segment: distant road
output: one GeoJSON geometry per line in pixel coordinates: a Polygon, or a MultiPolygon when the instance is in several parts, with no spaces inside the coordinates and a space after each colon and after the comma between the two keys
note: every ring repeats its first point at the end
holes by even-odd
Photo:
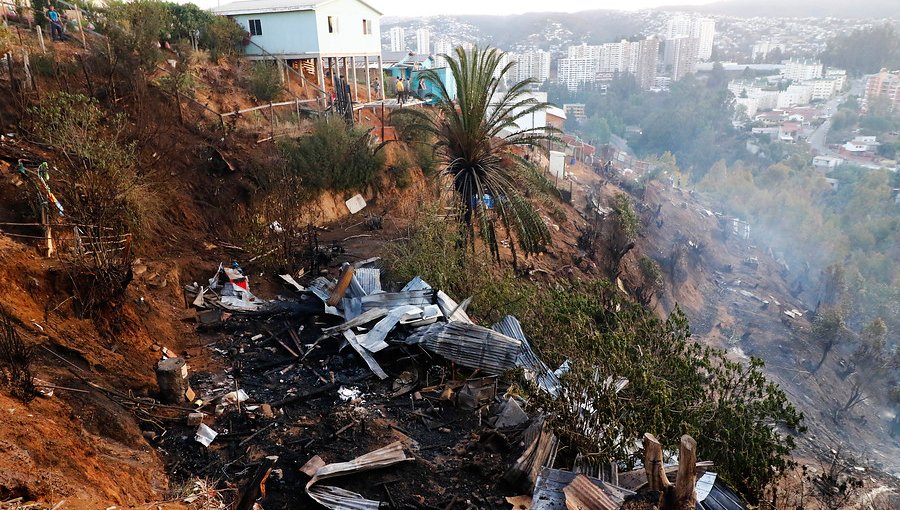
{"type": "Polygon", "coordinates": [[[811,147],[819,155],[837,157],[840,155],[832,150],[827,146],[827,135],[831,128],[832,122],[830,118],[837,110],[837,107],[846,100],[849,95],[857,95],[861,96],[864,88],[865,77],[855,80],[851,80],[851,88],[847,93],[828,100],[823,108],[823,113],[829,117],[806,139],[811,147]]]}

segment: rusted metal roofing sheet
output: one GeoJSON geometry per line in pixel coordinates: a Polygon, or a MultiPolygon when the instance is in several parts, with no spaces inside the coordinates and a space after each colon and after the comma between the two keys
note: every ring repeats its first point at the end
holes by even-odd
{"type": "Polygon", "coordinates": [[[596,485],[586,476],[582,474],[578,474],[572,482],[563,489],[566,505],[569,510],[617,510],[619,507],[603,489],[596,485]]]}

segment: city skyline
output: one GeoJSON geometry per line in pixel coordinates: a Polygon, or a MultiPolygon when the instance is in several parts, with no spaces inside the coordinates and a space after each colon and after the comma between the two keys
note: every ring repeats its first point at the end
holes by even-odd
{"type": "Polygon", "coordinates": [[[369,0],[370,4],[383,12],[385,16],[404,16],[463,15],[502,15],[521,14],[533,12],[575,12],[598,9],[631,11],[673,6],[704,5],[714,3],[721,0],[606,0],[600,5],[594,0],[560,0],[550,3],[538,0],[496,0],[492,2],[485,2],[481,0],[459,0],[446,4],[426,4],[408,3],[397,0],[369,0]]]}
{"type": "MultiPolygon", "coordinates": [[[[689,6],[710,4],[722,0],[605,0],[601,6],[592,0],[559,0],[550,4],[544,1],[532,0],[496,0],[492,2],[485,2],[481,0],[458,0],[450,4],[436,4],[430,5],[394,0],[365,0],[373,7],[379,10],[386,16],[412,17],[442,15],[500,15],[521,14],[533,12],[576,12],[588,10],[613,10],[632,11],[672,6],[689,6]]],[[[193,3],[205,10],[230,3],[235,0],[176,0],[176,3],[193,3]]]]}

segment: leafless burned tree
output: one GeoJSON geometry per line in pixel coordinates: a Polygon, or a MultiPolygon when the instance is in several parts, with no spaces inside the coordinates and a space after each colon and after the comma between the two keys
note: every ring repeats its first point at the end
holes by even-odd
{"type": "Polygon", "coordinates": [[[35,395],[33,376],[30,369],[33,356],[33,349],[25,344],[11,320],[5,311],[0,310],[0,381],[11,389],[12,395],[26,402],[32,400],[35,395]]]}

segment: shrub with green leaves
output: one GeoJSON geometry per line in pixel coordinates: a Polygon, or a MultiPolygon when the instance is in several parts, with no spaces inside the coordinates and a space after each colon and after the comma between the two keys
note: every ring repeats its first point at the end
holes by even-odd
{"type": "Polygon", "coordinates": [[[370,132],[360,128],[352,128],[342,121],[328,121],[315,122],[311,134],[300,138],[282,141],[279,146],[286,160],[287,172],[301,179],[302,186],[310,190],[354,191],[361,190],[373,182],[384,166],[385,160],[383,152],[375,153],[370,132]]]}
{"type": "Polygon", "coordinates": [[[111,45],[118,53],[127,55],[136,54],[140,65],[148,69],[156,66],[163,58],[163,53],[160,48],[160,43],[171,38],[174,19],[171,12],[166,4],[157,0],[135,0],[127,2],[119,0],[111,0],[102,11],[103,16],[97,19],[99,30],[109,37],[111,45]]]}
{"type": "Polygon", "coordinates": [[[74,222],[111,228],[120,233],[129,232],[138,234],[157,220],[161,207],[146,176],[140,174],[137,167],[135,144],[125,139],[126,120],[124,115],[106,115],[96,100],[83,95],[60,92],[45,97],[39,104],[28,109],[27,128],[39,139],[53,146],[61,155],[50,164],[59,167],[59,172],[50,173],[53,190],[63,203],[67,214],[74,222]]]}
{"type": "Polygon", "coordinates": [[[247,83],[247,87],[250,92],[258,101],[265,102],[273,101],[280,94],[283,89],[279,68],[275,63],[266,61],[259,61],[251,63],[247,83]]]}
{"type": "Polygon", "coordinates": [[[470,314],[483,324],[490,324],[509,312],[517,316],[540,355],[553,368],[569,359],[572,368],[562,379],[564,390],[557,400],[525,382],[531,411],[546,411],[570,461],[577,452],[598,463],[616,461],[623,467],[633,467],[642,454],[633,447],[646,431],[653,433],[668,447],[676,447],[682,434],[691,434],[698,442],[698,458],[714,461],[719,475],[752,500],[792,464],[788,456],[796,444],[791,434],[803,431],[801,414],[789,403],[783,391],[764,377],[762,361],[754,358],[747,363],[731,362],[724,352],[692,342],[687,317],[678,309],[666,320],[624,298],[605,280],[569,285],[544,285],[516,278],[504,269],[490,266],[481,256],[467,252],[462,241],[464,233],[435,207],[424,209],[410,228],[409,241],[393,244],[389,261],[392,280],[402,282],[418,274],[432,285],[460,298],[473,296],[470,314]],[[627,379],[628,383],[619,393],[615,391],[615,380],[627,379]]]}

